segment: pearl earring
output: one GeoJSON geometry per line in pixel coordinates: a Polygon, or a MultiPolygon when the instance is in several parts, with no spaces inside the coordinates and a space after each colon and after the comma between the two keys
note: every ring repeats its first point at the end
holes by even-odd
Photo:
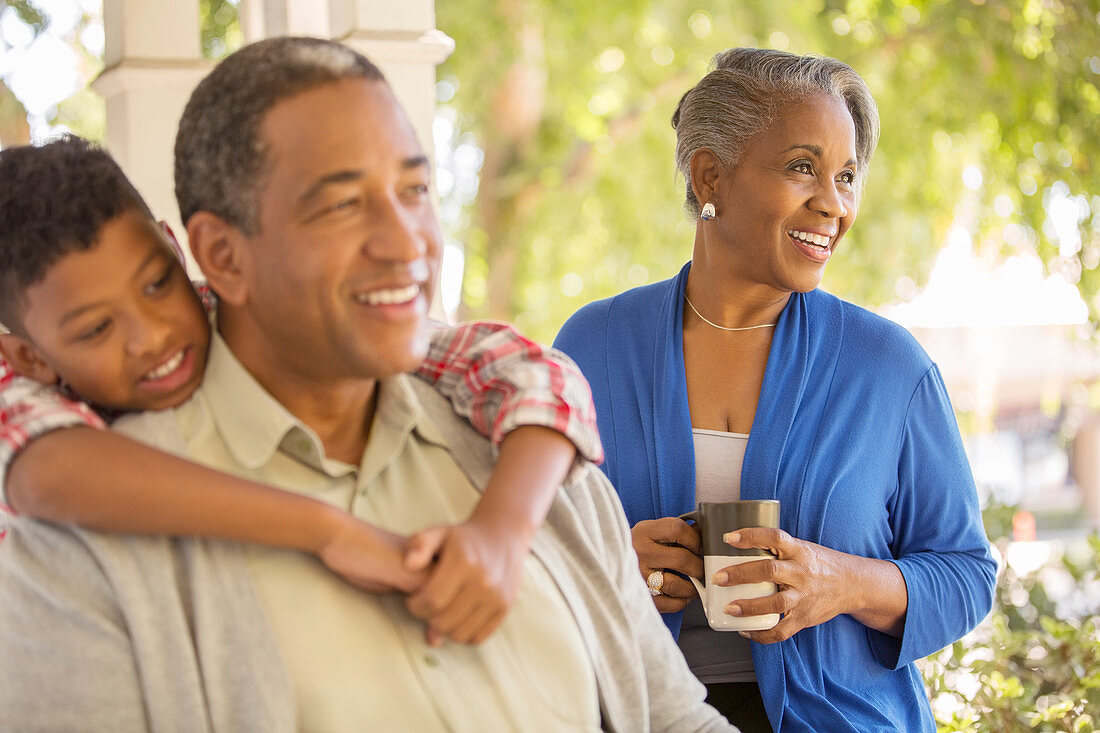
{"type": "Polygon", "coordinates": [[[712,202],[708,202],[703,205],[700,216],[704,220],[708,221],[716,218],[716,211],[712,202]]]}

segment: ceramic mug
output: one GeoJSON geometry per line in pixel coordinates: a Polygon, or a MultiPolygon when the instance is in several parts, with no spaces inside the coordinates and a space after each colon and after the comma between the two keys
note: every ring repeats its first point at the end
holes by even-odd
{"type": "Polygon", "coordinates": [[[728,502],[701,502],[695,511],[680,516],[682,520],[695,522],[701,536],[703,551],[705,585],[695,578],[689,578],[698,591],[709,626],[717,631],[755,631],[773,628],[779,621],[780,614],[735,617],[724,612],[724,607],[734,601],[763,597],[777,592],[776,584],[767,582],[743,584],[727,587],[714,585],[711,579],[716,572],[730,566],[774,556],[766,550],[757,548],[741,549],[732,547],[722,540],[727,532],[749,527],[778,527],[780,502],[776,500],[741,500],[728,502]]]}

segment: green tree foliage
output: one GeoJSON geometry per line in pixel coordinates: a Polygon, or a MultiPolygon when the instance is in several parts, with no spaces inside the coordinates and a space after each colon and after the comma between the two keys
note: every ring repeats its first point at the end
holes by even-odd
{"type": "MultiPolygon", "coordinates": [[[[999,578],[991,617],[969,637],[926,659],[922,668],[941,731],[977,733],[1008,731],[1094,731],[1100,728],[1100,629],[1097,625],[1097,597],[1100,592],[1100,537],[1093,534],[1079,551],[1060,554],[1032,572],[1020,573],[1007,564],[999,578]]],[[[1004,558],[1010,543],[994,525],[1011,515],[1013,508],[996,506],[986,510],[987,528],[1004,558]]]]}
{"type": "Polygon", "coordinates": [[[454,116],[458,139],[483,151],[476,201],[460,210],[454,208],[452,235],[466,247],[465,315],[510,318],[538,337],[549,340],[566,317],[585,302],[673,274],[690,256],[694,227],[682,213],[682,186],[672,167],[674,138],[669,121],[678,99],[705,71],[714,53],[739,44],[841,57],[865,76],[880,106],[884,129],[859,219],[825,277],[827,289],[873,307],[922,282],[953,221],[969,229],[984,255],[1037,250],[1048,266],[1079,284],[1095,314],[1100,286],[1100,174],[1095,163],[1100,147],[1095,127],[1100,108],[1100,3],[1095,0],[744,0],[733,2],[630,0],[609,4],[548,0],[461,2],[437,3],[437,25],[456,39],[456,51],[440,70],[445,113],[454,116]],[[1081,215],[1076,230],[1080,242],[1061,242],[1047,220],[1046,205],[1054,195],[1067,196],[1081,215]],[[961,174],[968,165],[983,175],[980,188],[965,190],[961,174]]]}
{"type": "Polygon", "coordinates": [[[220,59],[237,49],[243,42],[243,36],[240,26],[237,8],[240,0],[200,0],[200,30],[202,54],[207,59],[220,59]]]}
{"type": "MultiPolygon", "coordinates": [[[[27,112],[21,101],[12,92],[4,81],[0,78],[0,147],[24,144],[30,141],[30,129],[27,120],[27,112]]],[[[0,0],[0,15],[11,12],[37,36],[46,27],[46,18],[39,9],[26,0],[0,0]]],[[[9,52],[12,47],[7,38],[0,31],[0,52],[9,52]]]]}
{"type": "MultiPolygon", "coordinates": [[[[105,134],[105,110],[103,100],[86,86],[61,102],[47,115],[51,125],[62,125],[78,135],[95,140],[102,140],[105,134]]],[[[32,140],[27,110],[2,79],[0,82],[0,146],[27,144],[32,140]]],[[[49,17],[31,0],[0,0],[0,15],[10,14],[29,30],[35,39],[49,27],[49,17]]],[[[87,50],[81,42],[82,34],[94,20],[85,13],[65,38],[83,68],[82,76],[90,80],[102,67],[102,59],[87,50]]],[[[0,51],[9,52],[14,47],[0,30],[0,51]]]]}

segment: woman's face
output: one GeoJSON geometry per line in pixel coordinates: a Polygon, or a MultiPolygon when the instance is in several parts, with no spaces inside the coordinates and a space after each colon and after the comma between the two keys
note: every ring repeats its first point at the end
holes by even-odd
{"type": "Polygon", "coordinates": [[[851,116],[844,104],[826,95],[817,95],[782,107],[775,123],[763,131],[749,144],[740,161],[718,178],[715,200],[718,216],[709,224],[716,227],[724,259],[728,257],[731,270],[741,278],[786,292],[806,292],[816,288],[838,243],[854,221],[858,205],[855,130],[851,116]]]}

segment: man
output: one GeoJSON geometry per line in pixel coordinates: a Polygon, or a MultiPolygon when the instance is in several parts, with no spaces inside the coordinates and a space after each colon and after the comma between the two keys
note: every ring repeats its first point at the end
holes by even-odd
{"type": "MultiPolygon", "coordinates": [[[[303,553],[208,540],[123,537],[20,521],[0,549],[0,584],[6,622],[0,627],[0,708],[4,729],[319,731],[368,730],[729,730],[704,699],[645,592],[619,503],[601,473],[590,469],[562,488],[526,559],[519,597],[498,632],[480,645],[428,645],[420,619],[432,615],[422,598],[359,594],[303,553]]],[[[181,121],[176,148],[177,195],[196,259],[219,297],[218,317],[204,384],[190,401],[171,411],[129,416],[116,425],[122,431],[210,465],[329,501],[400,536],[463,519],[474,505],[491,469],[488,444],[455,417],[442,397],[403,374],[419,365],[427,350],[426,311],[438,269],[440,235],[428,194],[429,165],[391,89],[371,62],[333,42],[284,38],[255,43],[224,60],[196,89],[181,121]]]]}

